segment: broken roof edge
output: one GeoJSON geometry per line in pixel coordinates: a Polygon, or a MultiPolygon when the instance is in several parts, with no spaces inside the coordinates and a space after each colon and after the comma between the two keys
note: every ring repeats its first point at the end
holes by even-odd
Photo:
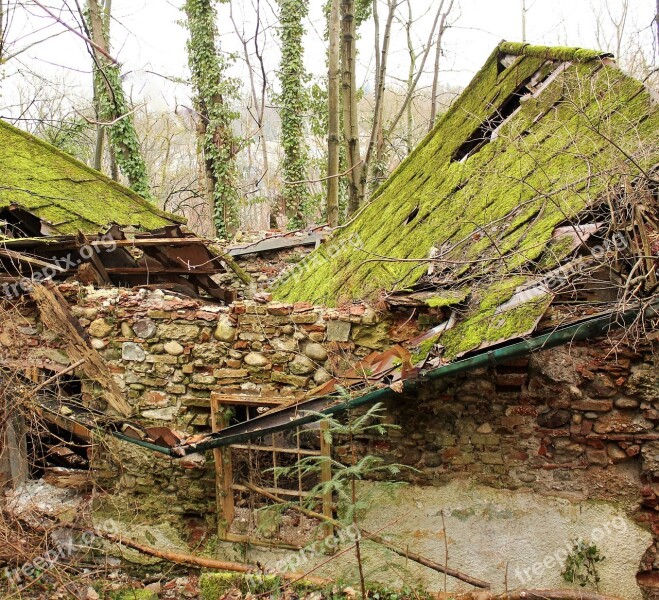
{"type": "MultiPolygon", "coordinates": [[[[124,194],[139,205],[160,217],[171,221],[178,224],[187,224],[187,218],[170,213],[158,207],[157,205],[136,193],[135,191],[119,183],[101,172],[96,170],[62,150],[35,135],[25,131],[0,118],[0,129],[4,127],[13,133],[20,136],[28,141],[39,145],[49,152],[71,163],[76,167],[88,173],[117,191],[124,194]]],[[[31,212],[27,207],[23,209],[31,212]]]]}

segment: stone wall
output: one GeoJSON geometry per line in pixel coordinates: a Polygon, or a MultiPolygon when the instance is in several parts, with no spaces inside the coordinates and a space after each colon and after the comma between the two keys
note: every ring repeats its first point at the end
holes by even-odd
{"type": "MultiPolygon", "coordinates": [[[[492,542],[504,529],[511,546],[499,551],[522,569],[531,569],[533,585],[556,584],[557,568],[533,576],[533,566],[552,547],[564,547],[574,532],[591,532],[601,525],[616,533],[597,544],[605,548],[626,548],[602,566],[611,582],[616,569],[627,569],[624,597],[640,597],[633,581],[639,562],[643,563],[639,581],[649,588],[655,586],[656,548],[650,541],[659,534],[659,361],[650,341],[631,350],[614,337],[540,352],[531,357],[426,385],[387,402],[386,420],[401,427],[385,436],[358,439],[358,451],[411,467],[400,475],[416,490],[382,503],[365,517],[374,528],[386,518],[412,511],[401,530],[411,527],[410,538],[434,553],[438,534],[438,510],[447,509],[448,525],[462,531],[467,521],[475,537],[467,543],[452,538],[452,554],[472,566],[471,552],[476,553],[483,568],[472,575],[502,578],[502,564],[491,566],[492,542]],[[532,552],[527,539],[548,538],[532,552]],[[546,530],[534,511],[547,510],[546,530]],[[625,532],[611,529],[612,522],[625,523],[625,532]],[[523,532],[513,544],[514,530],[523,532]]],[[[73,312],[114,375],[142,424],[170,426],[190,434],[210,432],[209,402],[212,394],[245,394],[284,399],[299,398],[366,355],[412,336],[428,324],[428,315],[414,316],[406,312],[381,315],[361,304],[326,310],[306,304],[238,302],[227,308],[145,290],[92,290],[66,284],[60,287],[71,303],[73,312]]],[[[112,493],[109,505],[131,507],[145,522],[167,513],[171,521],[188,524],[185,535],[191,540],[200,526],[212,531],[215,512],[215,479],[211,453],[178,461],[112,439],[94,462],[112,493]]],[[[0,342],[26,360],[67,362],[62,341],[48,335],[26,307],[21,325],[3,323],[0,342]],[[17,350],[16,335],[23,340],[17,350]]],[[[105,408],[88,385],[84,390],[86,402],[100,409],[105,408]]],[[[339,459],[350,450],[339,442],[334,450],[339,459]]],[[[382,565],[383,557],[374,550],[374,565],[382,565]]]]}

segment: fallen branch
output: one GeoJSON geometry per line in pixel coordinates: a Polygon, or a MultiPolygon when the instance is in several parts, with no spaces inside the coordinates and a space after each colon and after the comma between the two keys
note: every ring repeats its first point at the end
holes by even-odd
{"type": "MultiPolygon", "coordinates": [[[[63,527],[92,534],[97,537],[138,551],[143,554],[164,560],[168,562],[199,568],[203,568],[247,574],[258,575],[264,575],[263,571],[256,565],[225,561],[183,553],[160,550],[133,540],[127,539],[122,536],[68,523],[62,523],[63,527]]],[[[313,585],[323,586],[332,582],[326,578],[310,577],[298,572],[270,573],[267,574],[276,575],[287,581],[294,581],[303,580],[313,585]]],[[[41,530],[43,526],[36,526],[30,523],[30,527],[41,530]]]]}
{"type": "MultiPolygon", "coordinates": [[[[418,563],[431,569],[445,574],[470,584],[476,587],[487,589],[491,587],[491,583],[478,579],[430,560],[420,555],[401,548],[383,538],[382,536],[361,529],[361,532],[365,539],[372,541],[386,548],[400,556],[418,563]]],[[[294,504],[290,504],[281,498],[249,482],[243,484],[249,489],[270,499],[279,503],[286,504],[292,509],[312,518],[318,519],[339,528],[345,528],[344,524],[337,520],[316,512],[294,504]]]]}

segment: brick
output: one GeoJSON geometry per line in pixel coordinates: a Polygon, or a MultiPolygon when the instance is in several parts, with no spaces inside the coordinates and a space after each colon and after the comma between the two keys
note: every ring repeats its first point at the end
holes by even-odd
{"type": "Polygon", "coordinates": [[[487,452],[483,452],[478,455],[480,460],[483,464],[492,465],[503,465],[504,463],[503,459],[501,455],[497,453],[487,452]]]}
{"type": "Polygon", "coordinates": [[[305,377],[287,374],[275,371],[273,371],[271,375],[271,380],[280,383],[297,387],[306,387],[306,386],[310,378],[305,377]]]}
{"type": "Polygon", "coordinates": [[[192,377],[192,381],[197,384],[206,385],[213,385],[215,382],[215,377],[213,376],[201,374],[194,374],[192,377]]]}
{"type": "Polygon", "coordinates": [[[287,315],[293,313],[293,306],[289,304],[277,303],[270,303],[266,308],[268,314],[278,316],[287,315]]]}
{"type": "Polygon", "coordinates": [[[500,436],[493,434],[473,434],[471,437],[472,444],[477,445],[498,445],[500,442],[500,436]]]}
{"type": "Polygon", "coordinates": [[[247,369],[239,369],[221,368],[213,371],[213,376],[218,379],[237,378],[246,378],[249,373],[247,369]]]}
{"type": "Polygon", "coordinates": [[[145,393],[144,398],[143,405],[153,407],[166,407],[169,403],[169,399],[167,394],[163,392],[157,391],[149,391],[145,393]]]}
{"type": "Polygon", "coordinates": [[[613,402],[610,400],[598,400],[586,398],[572,403],[572,407],[577,410],[587,411],[602,412],[606,412],[610,411],[613,407],[613,402]]]}
{"type": "Polygon", "coordinates": [[[315,324],[318,320],[318,316],[314,311],[309,313],[293,314],[290,318],[291,322],[298,324],[315,324]]]}

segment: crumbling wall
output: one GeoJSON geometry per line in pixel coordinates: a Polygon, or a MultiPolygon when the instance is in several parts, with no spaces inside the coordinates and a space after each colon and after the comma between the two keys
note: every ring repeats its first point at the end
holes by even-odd
{"type": "MultiPolygon", "coordinates": [[[[436,554],[443,535],[439,514],[444,510],[452,560],[473,566],[472,576],[493,577],[502,586],[506,561],[531,575],[522,582],[509,579],[509,585],[559,583],[560,566],[533,570],[551,547],[564,548],[573,537],[608,528],[597,546],[614,549],[601,568],[604,582],[612,582],[620,568],[627,572],[623,590],[603,586],[603,590],[633,598],[640,597],[633,578],[643,557],[643,585],[653,586],[654,545],[642,556],[659,530],[656,478],[659,474],[659,364],[650,342],[631,350],[614,337],[540,352],[530,357],[425,385],[387,402],[387,420],[401,427],[385,436],[357,439],[358,453],[373,454],[410,467],[399,476],[412,486],[392,500],[383,499],[365,517],[373,530],[408,514],[392,529],[407,533],[401,541],[436,554]],[[498,550],[502,560],[492,566],[493,543],[500,535],[508,542],[498,550]],[[544,540],[533,549],[532,539],[544,540]]],[[[210,431],[210,399],[213,394],[246,394],[284,400],[299,398],[370,353],[412,336],[428,322],[407,313],[378,315],[371,307],[353,304],[337,309],[322,309],[306,303],[238,302],[226,308],[148,290],[92,290],[73,285],[60,287],[89,339],[109,367],[142,424],[169,426],[193,435],[210,431]]],[[[179,461],[112,439],[94,463],[112,496],[107,506],[137,512],[142,520],[188,524],[183,536],[192,539],[215,526],[215,478],[212,453],[179,461]]],[[[19,351],[3,329],[0,343],[9,344],[27,360],[65,360],[62,341],[42,330],[37,319],[28,316],[19,333],[24,340],[19,351]]],[[[370,550],[375,571],[392,558],[375,547],[370,550]]],[[[85,402],[100,409],[106,408],[89,387],[84,389],[85,402]]],[[[334,451],[339,458],[348,454],[348,446],[339,442],[334,451]]],[[[429,573],[417,572],[414,576],[423,580],[429,573]]]]}

